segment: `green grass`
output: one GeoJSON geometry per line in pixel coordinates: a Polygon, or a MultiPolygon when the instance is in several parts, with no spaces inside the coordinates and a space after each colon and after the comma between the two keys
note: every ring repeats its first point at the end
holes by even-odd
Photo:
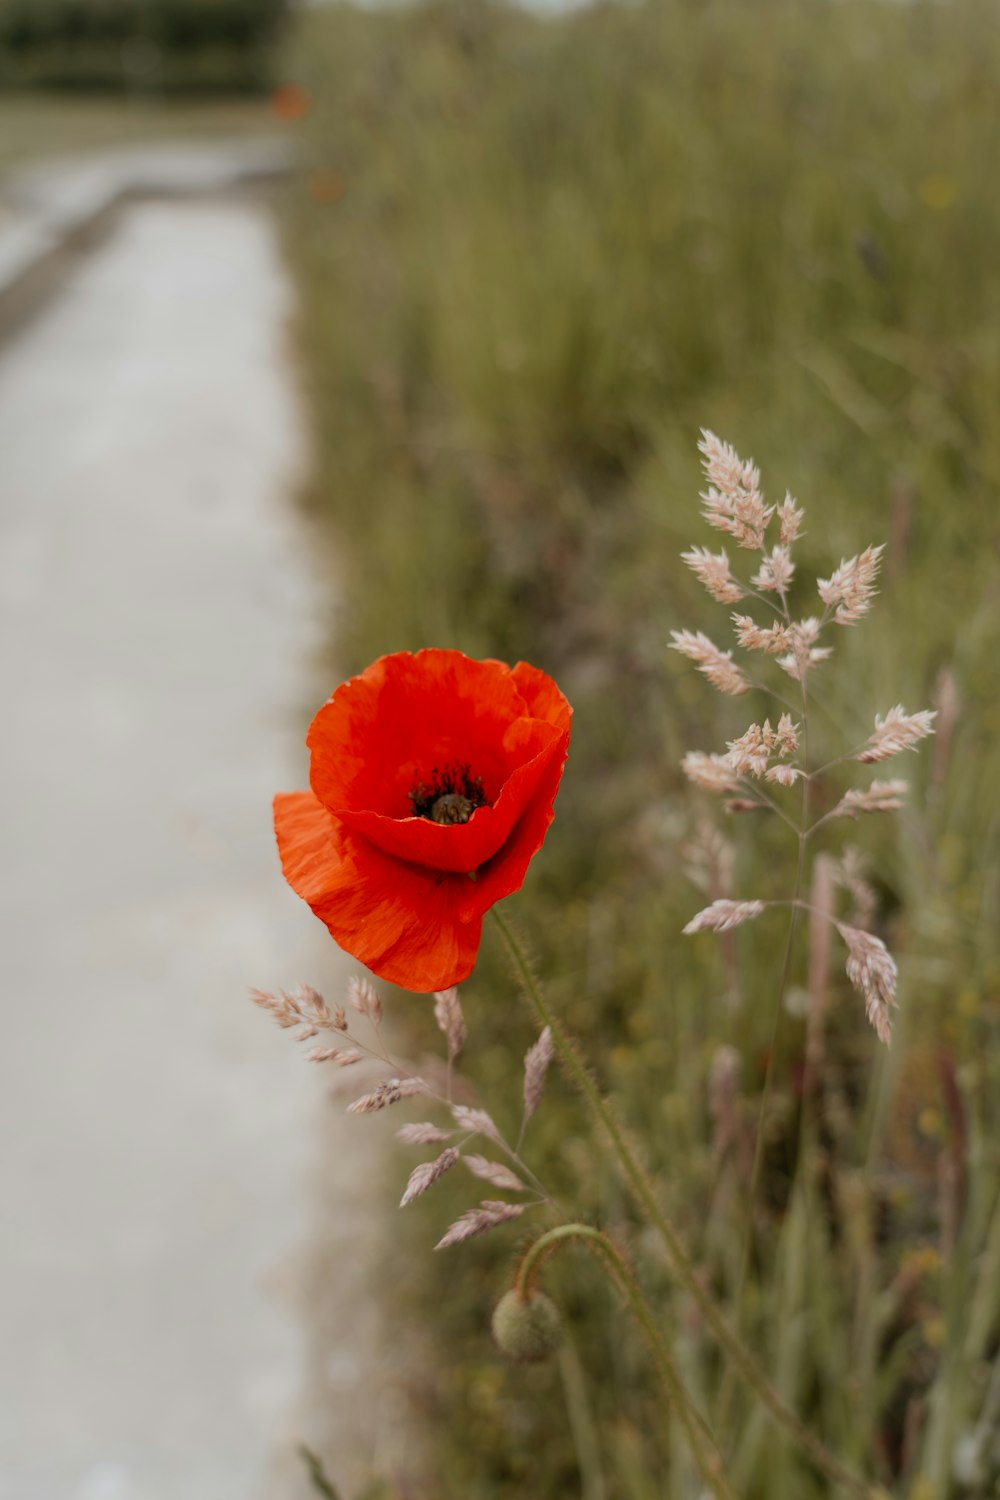
{"type": "Polygon", "coordinates": [[[0,180],[22,166],[51,157],[83,153],[150,141],[216,137],[269,132],[276,126],[266,104],[260,100],[178,101],[126,101],[117,97],[22,91],[0,94],[0,180]]]}
{"type": "MultiPolygon", "coordinates": [[[[303,291],[299,334],[317,436],[311,503],[343,561],[342,599],[333,623],[338,668],[352,671],[382,651],[436,643],[540,664],[555,675],[575,706],[574,741],[556,823],[517,906],[560,1007],[643,1146],[689,1247],[724,1303],[735,1295],[746,1168],[712,1152],[708,1075],[723,1043],[740,1051],[747,1130],[755,1117],[772,1026],[783,932],[770,916],[737,936],[735,971],[711,939],[679,936],[701,896],[684,876],[680,845],[708,808],[680,779],[685,749],[720,748],[749,718],[663,649],[671,627],[725,634],[725,620],[676,557],[683,546],[716,541],[698,517],[697,429],[709,425],[759,460],[772,498],[791,488],[808,512],[795,605],[807,612],[812,578],[873,540],[889,542],[885,583],[873,620],[837,637],[837,656],[819,678],[814,751],[821,760],[864,738],[876,710],[927,705],[942,667],[956,676],[963,709],[949,757],[907,756],[911,810],[846,830],[873,859],[884,933],[902,963],[902,1007],[892,1054],[882,1054],[846,981],[832,994],[819,1147],[795,1176],[804,1021],[790,1014],[780,1025],[774,1117],[745,1320],[749,1338],[789,1399],[841,1455],[900,1498],[947,1500],[998,1493],[1000,1455],[990,1449],[989,1387],[1000,1350],[1000,951],[997,929],[1000,710],[995,687],[1000,631],[1000,277],[998,17],[987,4],[667,0],[543,21],[487,4],[436,4],[372,15],[339,8],[302,19],[296,65],[315,102],[302,131],[302,171],[286,199],[287,245],[303,291]],[[981,1473],[967,1468],[980,1433],[981,1473]]],[[[406,1244],[394,1315],[423,1321],[432,1357],[413,1398],[433,1447],[428,1494],[488,1500],[582,1493],[559,1370],[509,1370],[489,1349],[488,1315],[510,1272],[514,1234],[435,1258],[422,1250],[472,1196],[452,1173],[394,1231],[406,1244]]],[[[697,1493],[636,1336],[590,1266],[565,1258],[557,1290],[573,1330],[603,1475],[584,1452],[588,1500],[681,1500],[697,1493]]],[[[585,1131],[577,1102],[557,1083],[532,1131],[537,1163],[571,1200],[628,1241],[693,1388],[717,1416],[724,1372],[585,1131]]],[[[499,1114],[516,1109],[519,1060],[532,1032],[490,938],[467,992],[476,1079],[499,1114]]],[[[828,1493],[736,1391],[722,1434],[745,1500],[808,1500],[828,1493]]],[[[795,862],[781,828],[736,825],[738,889],[749,894],[789,894],[795,862]]],[[[419,1002],[399,1001],[419,1042],[430,1036],[419,1002]]],[[[581,1382],[569,1374],[566,1389],[578,1418],[581,1382]]],[[[805,947],[798,950],[792,985],[805,983],[805,947]]]]}

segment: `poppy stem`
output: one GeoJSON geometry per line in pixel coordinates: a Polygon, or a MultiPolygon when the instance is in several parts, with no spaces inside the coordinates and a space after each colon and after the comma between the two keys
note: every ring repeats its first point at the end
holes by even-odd
{"type": "Polygon", "coordinates": [[[675,1278],[697,1306],[717,1342],[725,1351],[737,1372],[752,1389],[777,1424],[783,1427],[815,1465],[853,1494],[868,1500],[878,1500],[878,1492],[852,1473],[801,1420],[785,1402],[700,1281],[675,1228],[664,1211],[621,1124],[595,1082],[577,1044],[548,1005],[522,947],[505,918],[495,906],[491,910],[509,952],[516,975],[542,1027],[549,1026],[560,1061],[616,1155],[633,1196],[663,1240],[675,1278]]]}
{"type": "Polygon", "coordinates": [[[722,1458],[717,1442],[704,1417],[689,1395],[678,1370],[668,1342],[625,1257],[606,1233],[586,1224],[565,1223],[547,1231],[530,1246],[521,1261],[515,1277],[514,1288],[522,1297],[527,1297],[541,1263],[569,1241],[583,1241],[626,1299],[637,1322],[647,1338],[655,1365],[683,1429],[698,1471],[707,1488],[721,1500],[736,1500],[735,1493],[722,1467],[722,1458]]]}

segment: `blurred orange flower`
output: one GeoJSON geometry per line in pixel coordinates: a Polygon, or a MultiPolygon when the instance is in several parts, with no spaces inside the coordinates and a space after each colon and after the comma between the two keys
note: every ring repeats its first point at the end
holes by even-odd
{"type": "Polygon", "coordinates": [[[308,113],[310,106],[310,96],[308,90],[300,83],[290,82],[278,87],[271,96],[270,107],[275,117],[284,122],[292,123],[301,119],[308,113]]]}

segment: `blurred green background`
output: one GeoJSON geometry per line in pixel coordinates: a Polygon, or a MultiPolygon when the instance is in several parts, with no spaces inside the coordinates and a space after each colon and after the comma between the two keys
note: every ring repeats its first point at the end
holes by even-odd
{"type": "MultiPolygon", "coordinates": [[[[958,700],[957,724],[897,770],[914,783],[905,815],[828,828],[830,851],[855,841],[869,853],[882,933],[900,959],[902,1004],[892,1054],[881,1052],[841,971],[831,980],[816,1142],[800,1154],[806,934],[795,952],[792,1001],[780,1027],[745,1330],[784,1393],[837,1452],[894,1494],[921,1500],[998,1494],[1000,1406],[1000,950],[997,937],[1000,386],[999,16],[994,4],[668,0],[603,5],[548,19],[495,4],[433,3],[368,14],[340,6],[303,17],[289,67],[313,101],[301,129],[301,171],[286,197],[286,242],[303,294],[299,333],[318,444],[311,505],[333,536],[343,589],[332,632],[337,670],[358,669],[379,652],[432,643],[537,663],[556,676],[577,710],[557,822],[516,906],[558,1003],[636,1133],[697,1261],[723,1303],[734,1297],[745,1211],[746,1162],[772,1031],[785,919],[771,916],[724,944],[679,933],[706,897],[689,878],[691,835],[721,811],[682,782],[677,763],[687,748],[717,749],[747,724],[747,700],[723,701],[665,647],[670,628],[702,628],[724,640],[728,622],[677,559],[682,547],[716,540],[698,517],[697,430],[708,425],[759,461],[772,500],[789,488],[807,509],[794,607],[809,613],[815,577],[872,541],[888,543],[884,585],[872,620],[835,638],[836,656],[817,678],[813,753],[820,762],[867,737],[875,711],[958,700]],[[710,1081],[731,1063],[738,1049],[737,1144],[719,1144],[710,1081]]],[[[627,1319],[589,1267],[563,1259],[556,1282],[573,1329],[579,1369],[508,1370],[488,1349],[487,1316],[512,1266],[509,1234],[437,1258],[420,1251],[469,1202],[468,1184],[448,1177],[409,1215],[392,1295],[400,1317],[423,1322],[429,1356],[413,1387],[430,1450],[428,1495],[690,1497],[698,1491],[627,1319]]],[[[576,1102],[556,1085],[532,1135],[541,1175],[628,1242],[692,1386],[718,1421],[740,1496],[803,1499],[830,1492],[724,1380],[717,1356],[588,1138],[576,1102]]],[[[529,1026],[489,936],[466,998],[484,1097],[513,1123],[529,1026]]],[[[739,894],[789,895],[795,859],[787,833],[754,820],[730,828],[739,894]]],[[[432,1040],[424,1006],[400,1001],[419,1039],[432,1040]]]]}

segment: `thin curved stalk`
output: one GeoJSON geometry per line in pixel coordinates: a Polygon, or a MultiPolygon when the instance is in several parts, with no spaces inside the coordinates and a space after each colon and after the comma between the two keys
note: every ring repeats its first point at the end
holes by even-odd
{"type": "Polygon", "coordinates": [[[736,1500],[735,1493],[724,1471],[718,1445],[704,1418],[687,1392],[666,1339],[626,1260],[607,1234],[586,1224],[570,1223],[550,1229],[531,1245],[520,1263],[515,1280],[515,1289],[522,1297],[527,1295],[540,1262],[569,1240],[582,1241],[619,1287],[649,1344],[654,1361],[682,1427],[701,1479],[720,1500],[736,1500]]]}
{"type": "Polygon", "coordinates": [[[573,1041],[547,1003],[522,950],[507,921],[494,906],[493,915],[509,951],[516,974],[541,1026],[549,1026],[560,1061],[581,1095],[594,1120],[608,1140],[617,1157],[629,1189],[665,1244],[672,1271],[685,1292],[692,1298],[717,1342],[778,1425],[782,1426],[817,1467],[856,1496],[877,1500],[877,1492],[845,1467],[786,1404],[700,1282],[678,1234],[666,1214],[614,1114],[592,1078],[573,1041]]]}

